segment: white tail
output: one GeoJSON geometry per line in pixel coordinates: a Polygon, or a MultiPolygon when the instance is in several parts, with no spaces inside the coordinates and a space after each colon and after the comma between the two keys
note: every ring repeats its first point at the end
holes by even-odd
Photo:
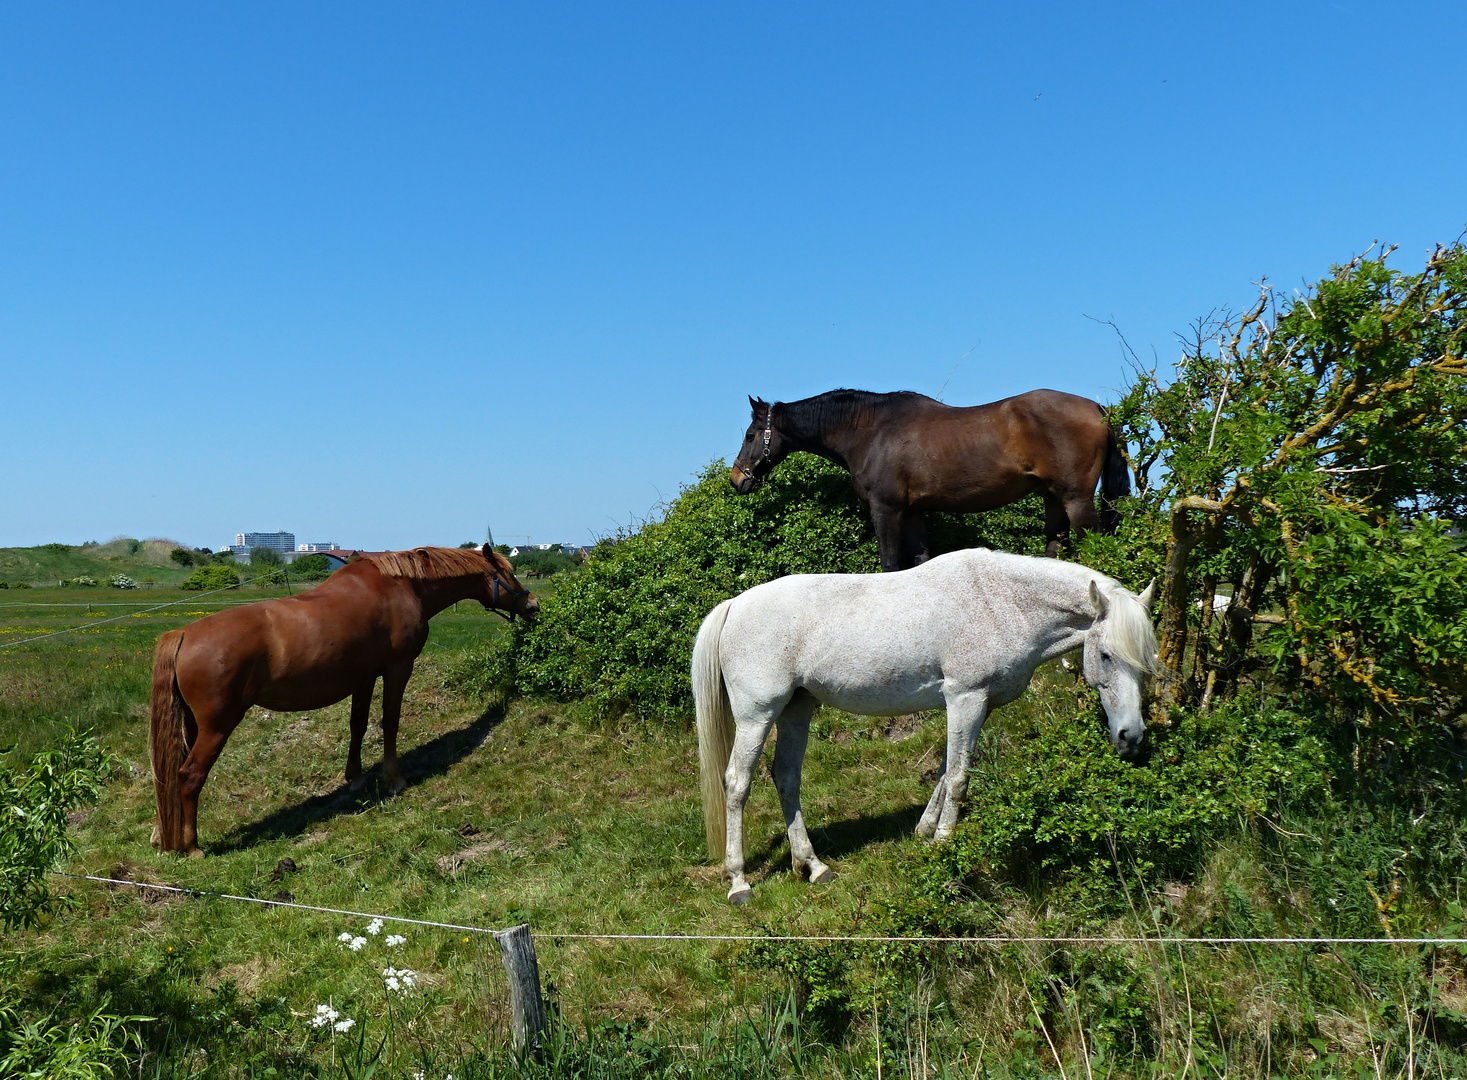
{"type": "Polygon", "coordinates": [[[692,654],[691,679],[696,709],[696,727],[699,747],[700,777],[707,839],[710,855],[715,862],[722,863],[725,857],[726,835],[726,809],[725,774],[731,754],[734,731],[733,717],[719,658],[721,636],[732,600],[726,600],[713,609],[700,626],[692,654]]]}

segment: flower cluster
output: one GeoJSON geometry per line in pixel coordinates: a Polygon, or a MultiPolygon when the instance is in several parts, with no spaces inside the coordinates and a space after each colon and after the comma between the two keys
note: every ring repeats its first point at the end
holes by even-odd
{"type": "Polygon", "coordinates": [[[367,938],[359,936],[354,936],[349,932],[344,931],[339,935],[337,940],[343,944],[352,951],[360,951],[367,943],[367,938]]]}
{"type": "Polygon", "coordinates": [[[409,969],[399,969],[392,967],[386,967],[382,972],[386,989],[405,995],[414,988],[417,973],[409,969]]]}
{"type": "Polygon", "coordinates": [[[350,1017],[340,1018],[339,1012],[326,1003],[316,1006],[316,1014],[311,1020],[311,1027],[320,1028],[330,1025],[335,1033],[347,1033],[355,1024],[355,1020],[350,1017]]]}

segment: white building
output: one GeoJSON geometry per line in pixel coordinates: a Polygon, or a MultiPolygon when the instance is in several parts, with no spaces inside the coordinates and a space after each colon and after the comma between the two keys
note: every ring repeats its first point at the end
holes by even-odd
{"type": "Polygon", "coordinates": [[[302,543],[295,549],[299,552],[327,552],[337,550],[337,545],[333,542],[315,542],[311,543],[302,543]]]}
{"type": "Polygon", "coordinates": [[[293,533],[284,531],[272,532],[274,533],[250,532],[236,534],[235,543],[231,549],[237,554],[246,554],[254,548],[261,547],[283,553],[296,551],[296,539],[293,533]]]}

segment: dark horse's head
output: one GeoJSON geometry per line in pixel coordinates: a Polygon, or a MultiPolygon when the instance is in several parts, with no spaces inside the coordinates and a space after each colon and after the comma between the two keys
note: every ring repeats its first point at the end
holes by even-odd
{"type": "Polygon", "coordinates": [[[508,615],[511,620],[518,614],[523,616],[527,622],[533,622],[539,611],[538,599],[518,581],[512,565],[507,557],[493,550],[490,544],[486,543],[481,550],[489,565],[486,575],[486,596],[479,601],[489,610],[498,610],[508,615]]]}
{"type": "Polygon", "coordinates": [[[730,473],[730,482],[738,494],[745,494],[793,449],[788,440],[773,424],[774,410],[778,403],[772,404],[751,396],[752,419],[730,473]]]}

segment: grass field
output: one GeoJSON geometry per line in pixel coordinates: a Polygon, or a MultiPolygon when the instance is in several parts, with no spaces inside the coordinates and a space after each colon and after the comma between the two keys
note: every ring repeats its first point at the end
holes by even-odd
{"type": "MultiPolygon", "coordinates": [[[[0,644],[74,626],[77,632],[0,651],[0,745],[15,760],[56,742],[68,725],[95,731],[118,762],[98,807],[75,817],[76,872],[489,928],[529,921],[537,937],[542,974],[568,1026],[554,1076],[1103,1076],[1398,1075],[1371,1061],[1401,1061],[1418,1023],[1377,988],[1415,978],[1420,967],[1366,951],[1059,949],[752,948],[738,943],[557,940],[568,933],[858,934],[881,930],[909,898],[926,850],[910,836],[940,754],[941,713],[890,722],[821,711],[806,768],[805,809],[817,849],[841,876],[820,888],[793,879],[775,792],[764,769],[750,803],[751,905],[732,910],[705,852],[691,731],[590,725],[573,709],[531,702],[486,706],[446,687],[463,651],[502,631],[504,621],[468,603],[437,617],[405,702],[401,741],[407,790],[393,800],[379,797],[377,708],[366,746],[367,786],[346,787],[347,703],[306,715],[252,711],[232,738],[205,790],[199,820],[204,860],[160,856],[147,844],[154,810],[146,746],[151,647],[160,633],[226,605],[284,594],[284,589],[230,591],[204,597],[161,588],[142,594],[50,588],[0,593],[0,644]],[[1095,1015],[1126,1016],[1128,1008],[1154,1017],[1133,1056],[1092,1045],[1095,1015]],[[1057,955],[1095,967],[1073,990],[1050,994],[1057,955]],[[1216,1032],[1211,1059],[1192,1043],[1200,1025],[1216,1032]]],[[[106,999],[114,1012],[159,1018],[142,1026],[149,1053],[138,1075],[231,1077],[362,1075],[360,1056],[382,1052],[377,1077],[495,1076],[504,1068],[509,1006],[495,945],[488,936],[390,924],[371,936],[366,920],[57,880],[69,903],[33,931],[11,935],[0,972],[35,1009],[81,1010],[106,999]],[[414,992],[401,999],[383,987],[387,966],[417,972],[414,992]],[[344,1036],[310,1025],[321,1005],[357,1022],[344,1036]],[[337,939],[344,933],[364,940],[359,952],[337,939]]],[[[1130,916],[1087,932],[1215,931],[1275,911],[1283,887],[1243,832],[1216,850],[1189,889],[1133,896],[1130,916]]],[[[1075,690],[1070,676],[1048,668],[1022,700],[997,714],[982,738],[986,761],[1012,760],[1035,723],[1073,723],[1075,690]]],[[[1078,924],[1042,892],[994,894],[991,924],[1007,933],[1071,933],[1078,924]]],[[[1467,1013],[1467,981],[1447,965],[1442,1000],[1467,1013]]]]}

